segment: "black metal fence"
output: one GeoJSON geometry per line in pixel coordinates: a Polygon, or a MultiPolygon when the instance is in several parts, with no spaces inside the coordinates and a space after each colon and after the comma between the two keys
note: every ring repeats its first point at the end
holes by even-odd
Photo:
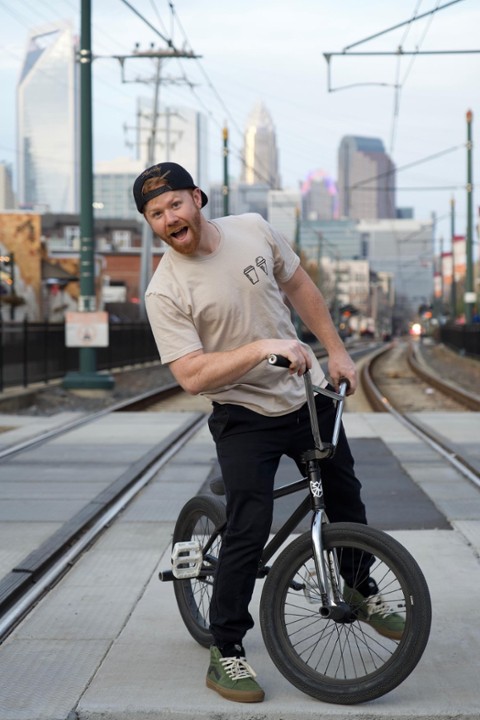
{"type": "Polygon", "coordinates": [[[449,347],[457,351],[470,356],[475,357],[480,359],[480,322],[467,325],[445,325],[440,327],[439,334],[440,341],[449,347]]]}
{"type": "MultiPolygon", "coordinates": [[[[65,347],[65,325],[58,323],[35,323],[26,321],[22,323],[2,323],[0,318],[0,392],[10,386],[26,386],[38,382],[45,382],[62,377],[68,372],[77,371],[79,367],[79,349],[65,347]]],[[[109,347],[96,348],[96,366],[99,371],[158,360],[158,351],[148,323],[121,323],[109,324],[109,347]]]]}

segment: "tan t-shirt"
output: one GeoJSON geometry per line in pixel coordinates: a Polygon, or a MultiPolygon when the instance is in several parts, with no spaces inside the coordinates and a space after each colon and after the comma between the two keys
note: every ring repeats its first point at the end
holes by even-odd
{"type": "MultiPolygon", "coordinates": [[[[146,296],[146,309],[162,362],[166,364],[201,348],[205,353],[231,350],[259,339],[274,338],[296,338],[296,332],[277,282],[289,281],[300,263],[285,237],[276,232],[258,213],[224,217],[213,221],[220,233],[220,242],[216,251],[206,256],[196,257],[184,256],[168,248],[147,289],[146,296]]],[[[295,410],[305,402],[303,379],[288,374],[285,369],[273,367],[264,361],[235,382],[202,394],[214,402],[238,404],[265,415],[280,415],[295,410]]],[[[326,380],[310,348],[313,363],[312,380],[315,385],[326,385],[326,380]]]]}

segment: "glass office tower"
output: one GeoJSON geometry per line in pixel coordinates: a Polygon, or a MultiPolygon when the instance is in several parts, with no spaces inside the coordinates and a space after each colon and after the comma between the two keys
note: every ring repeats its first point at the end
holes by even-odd
{"type": "Polygon", "coordinates": [[[244,137],[242,181],[248,184],[266,183],[271,189],[281,189],[281,182],[278,168],[279,162],[275,128],[270,113],[262,102],[258,102],[248,117],[244,137]]]}
{"type": "Polygon", "coordinates": [[[344,136],[341,141],[338,153],[338,185],[340,217],[355,219],[380,219],[396,217],[395,196],[396,177],[394,164],[386,152],[382,141],[377,138],[350,136],[344,136]]]}
{"type": "Polygon", "coordinates": [[[42,212],[78,212],[79,203],[78,194],[79,161],[78,144],[78,96],[79,86],[75,55],[78,44],[71,27],[65,23],[57,23],[31,32],[17,88],[18,199],[20,207],[32,208],[42,212]]]}

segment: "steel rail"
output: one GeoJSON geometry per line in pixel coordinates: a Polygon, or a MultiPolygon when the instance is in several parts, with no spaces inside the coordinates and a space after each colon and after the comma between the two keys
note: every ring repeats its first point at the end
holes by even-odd
{"type": "Polygon", "coordinates": [[[147,391],[125,400],[120,401],[94,412],[82,414],[81,416],[52,429],[40,433],[26,440],[5,448],[0,451],[0,460],[13,456],[26,450],[29,450],[50,440],[65,434],[72,430],[97,420],[113,412],[137,409],[141,406],[146,406],[153,403],[163,396],[179,390],[180,386],[175,382],[171,382],[156,389],[147,391]]]}
{"type": "Polygon", "coordinates": [[[445,395],[454,399],[473,411],[480,411],[480,396],[472,392],[468,392],[456,384],[441,378],[431,372],[417,349],[410,344],[408,350],[407,359],[410,367],[415,374],[445,395]]]}
{"type": "MultiPolygon", "coordinates": [[[[459,455],[444,438],[414,419],[403,414],[395,407],[387,397],[382,394],[372,377],[372,367],[380,356],[391,350],[391,344],[376,352],[362,368],[361,379],[364,392],[373,409],[378,412],[388,412],[407,428],[439,454],[462,475],[478,488],[480,488],[480,473],[464,458],[459,455]]],[[[453,398],[453,384],[449,384],[447,394],[453,398]]],[[[437,379],[437,388],[441,390],[442,382],[437,379]]],[[[463,402],[460,394],[456,398],[459,402],[463,402]]],[[[415,373],[415,365],[411,367],[415,373]]]]}
{"type": "Polygon", "coordinates": [[[179,434],[163,448],[156,458],[150,461],[130,484],[119,492],[111,503],[107,503],[95,516],[93,523],[86,523],[84,531],[69,539],[66,535],[60,553],[52,552],[51,561],[44,562],[39,570],[33,574],[28,583],[24,583],[24,587],[15,588],[10,595],[4,593],[0,608],[0,643],[4,640],[29,612],[41,597],[45,596],[56,583],[73,565],[83,551],[97,540],[102,532],[155,476],[159,471],[200,428],[205,422],[205,416],[197,414],[193,422],[183,426],[179,434]]]}

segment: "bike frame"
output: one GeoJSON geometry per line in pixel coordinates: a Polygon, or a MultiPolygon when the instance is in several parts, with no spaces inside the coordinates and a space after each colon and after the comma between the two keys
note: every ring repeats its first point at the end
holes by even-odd
{"type": "MultiPolygon", "coordinates": [[[[301,459],[306,467],[306,477],[275,489],[273,493],[274,500],[301,490],[308,488],[309,492],[264,548],[257,574],[259,578],[265,577],[270,570],[267,564],[293,532],[300,522],[312,511],[311,534],[314,562],[321,599],[321,615],[340,620],[349,609],[344,603],[340,588],[341,583],[338,563],[335,552],[325,552],[322,537],[322,528],[328,521],[325,509],[321,471],[321,461],[333,456],[338,442],[346,392],[348,385],[346,381],[340,383],[339,392],[313,385],[308,369],[303,376],[307,403],[314,443],[314,447],[302,454],[301,459]],[[331,442],[324,442],[320,434],[315,403],[315,393],[329,397],[337,402],[331,442]]],[[[214,530],[203,550],[203,559],[211,562],[215,558],[209,558],[209,551],[218,536],[224,531],[225,523],[214,530]]],[[[202,567],[193,574],[205,579],[214,573],[214,562],[211,568],[202,567]]],[[[271,355],[268,360],[270,364],[288,367],[288,360],[279,356],[271,355]]],[[[158,575],[162,581],[174,580],[173,571],[163,571],[158,575]]],[[[192,560],[192,556],[185,557],[185,551],[183,560],[188,564],[192,560]]]]}
{"type": "MultiPolygon", "coordinates": [[[[337,446],[340,431],[346,392],[348,385],[345,381],[340,383],[339,392],[313,385],[308,369],[303,376],[307,403],[314,442],[314,449],[304,452],[302,459],[306,467],[306,476],[299,481],[279,488],[274,491],[274,499],[290,494],[306,487],[309,487],[309,494],[300,504],[265,547],[262,556],[263,576],[269,571],[266,565],[297,525],[312,510],[311,536],[316,573],[321,596],[322,614],[326,617],[332,617],[343,614],[343,599],[340,589],[340,578],[338,562],[335,553],[328,553],[328,568],[322,538],[322,526],[329,522],[326,514],[321,473],[321,461],[333,456],[337,446]],[[331,442],[327,443],[322,440],[319,429],[315,401],[315,393],[329,397],[337,402],[335,419],[331,442]]],[[[271,355],[268,362],[273,365],[286,364],[277,356],[271,355]]]]}

